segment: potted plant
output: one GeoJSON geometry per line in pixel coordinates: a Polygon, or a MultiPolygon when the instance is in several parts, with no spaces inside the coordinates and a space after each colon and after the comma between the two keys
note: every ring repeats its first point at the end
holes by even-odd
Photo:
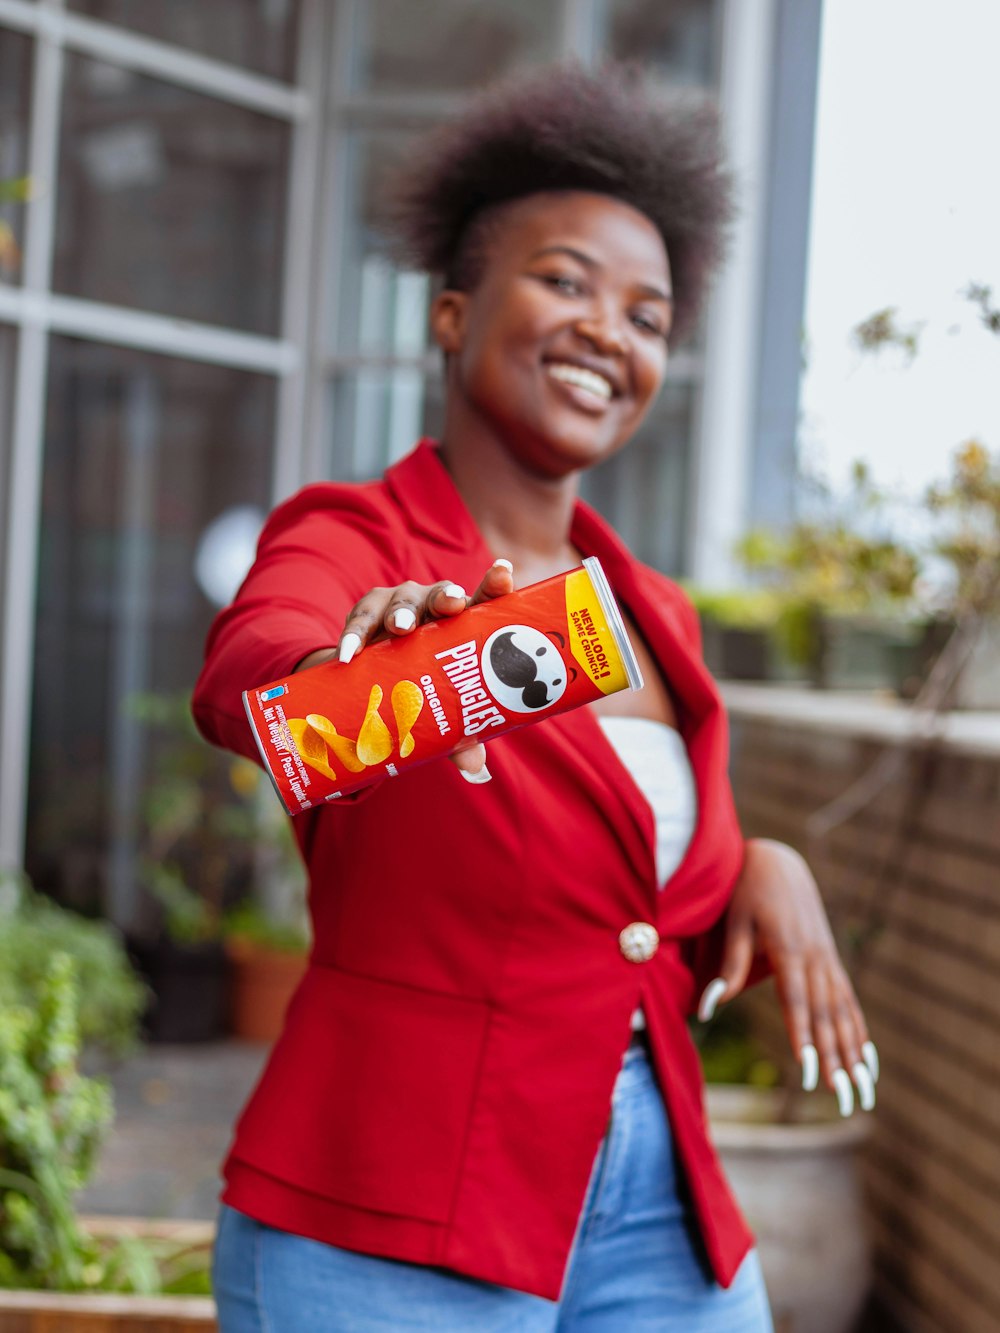
{"type": "Polygon", "coordinates": [[[816,484],[820,502],[815,517],[801,520],[784,533],[762,528],[750,531],[738,546],[738,555],[748,570],[759,577],[780,603],[775,630],[788,656],[804,668],[811,682],[821,688],[870,688],[890,685],[893,678],[892,645],[911,645],[920,637],[921,623],[913,614],[920,560],[915,548],[892,534],[887,517],[885,496],[874,486],[866,464],[856,461],[848,494],[836,503],[827,488],[816,484]]]}
{"type": "Polygon", "coordinates": [[[686,590],[699,614],[702,630],[704,658],[712,674],[718,678],[761,681],[787,678],[796,671],[783,649],[777,630],[782,608],[780,597],[773,590],[762,588],[715,590],[687,585],[686,590]]]}
{"type": "Polygon", "coordinates": [[[308,934],[305,923],[277,922],[267,916],[256,903],[247,903],[232,912],[227,918],[225,946],[230,963],[230,1029],[233,1035],[247,1040],[271,1042],[279,1035],[288,1004],[305,971],[307,954],[308,934]]]}
{"type": "Polygon", "coordinates": [[[247,759],[226,757],[205,744],[195,731],[187,696],[144,695],[132,701],[132,712],[154,727],[160,738],[155,777],[144,797],[140,871],[154,915],[152,925],[132,943],[158,997],[147,1023],[152,1039],[183,1041],[215,1038],[226,1032],[256,1040],[271,1040],[277,1034],[289,997],[304,969],[308,939],[303,870],[288,820],[274,800],[259,768],[247,759]]]}
{"type": "Polygon", "coordinates": [[[98,1149],[113,1120],[111,1090],[104,1080],[86,1076],[80,1069],[82,1005],[74,957],[57,949],[20,998],[0,1000],[0,1323],[5,1329],[51,1327],[67,1333],[100,1327],[129,1329],[134,1333],[214,1327],[214,1306],[207,1297],[209,1237],[162,1238],[155,1246],[143,1241],[138,1227],[118,1230],[109,1222],[102,1236],[84,1226],[74,1210],[74,1199],[93,1171],[98,1149]],[[202,1292],[202,1299],[177,1305],[153,1295],[167,1286],[202,1292]]]}

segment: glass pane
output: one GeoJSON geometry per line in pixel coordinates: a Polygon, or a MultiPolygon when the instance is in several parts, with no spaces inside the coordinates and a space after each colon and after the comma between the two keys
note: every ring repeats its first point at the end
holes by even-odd
{"type": "Polygon", "coordinates": [[[517,66],[556,56],[562,5],[558,0],[504,0],[503,4],[473,5],[461,0],[355,0],[356,47],[353,55],[352,86],[357,90],[391,93],[471,89],[517,66]]]}
{"type": "MultiPolygon", "coordinates": [[[[7,525],[12,517],[9,504],[12,456],[12,434],[17,335],[12,327],[0,324],[0,551],[6,551],[8,538],[7,525]]],[[[0,624],[4,623],[5,580],[0,576],[0,624]]]]}
{"type": "Polygon", "coordinates": [[[27,157],[27,132],[29,116],[29,89],[32,53],[32,41],[27,37],[0,27],[0,282],[15,283],[20,281],[24,212],[22,203],[27,157]]]}
{"type": "Polygon", "coordinates": [[[299,0],[168,0],[69,0],[69,9],[262,74],[288,81],[294,78],[295,43],[301,5],[299,0]]]}
{"type": "Polygon", "coordinates": [[[649,418],[636,436],[621,453],[583,478],[582,495],[610,522],[639,558],[656,568],[675,575],[682,572],[685,547],[689,465],[693,427],[695,388],[689,383],[667,381],[649,418]]]}
{"type": "MultiPolygon", "coordinates": [[[[51,348],[42,500],[28,816],[28,868],[40,887],[86,911],[124,902],[129,913],[137,898],[138,826],[163,747],[183,742],[183,733],[153,727],[135,716],[136,701],[154,694],[178,701],[189,693],[200,666],[204,637],[214,610],[195,572],[212,521],[252,507],[250,534],[245,524],[213,558],[213,565],[249,563],[253,539],[268,501],[276,384],[268,377],[55,336],[51,348]]],[[[227,760],[219,754],[217,774],[228,774],[227,760]]]]}
{"type": "Polygon", "coordinates": [[[287,166],[291,130],[287,124],[112,65],[77,56],[68,56],[61,138],[54,288],[70,295],[268,335],[278,333],[287,166]]]}
{"type": "Polygon", "coordinates": [[[380,226],[381,204],[386,180],[412,140],[406,134],[358,133],[344,136],[341,160],[340,210],[335,229],[340,238],[339,280],[334,349],[344,354],[419,355],[428,345],[428,311],[430,284],[426,274],[403,272],[386,257],[385,236],[380,226]]]}
{"type": "Polygon", "coordinates": [[[711,86],[717,81],[717,0],[606,0],[605,25],[605,44],[608,54],[617,58],[637,61],[669,84],[711,86]]]}
{"type": "Polygon", "coordinates": [[[419,369],[396,368],[392,370],[366,370],[337,376],[332,383],[329,396],[330,430],[322,475],[347,480],[366,480],[380,475],[390,463],[408,453],[423,435],[439,437],[443,421],[443,394],[440,375],[428,375],[419,369]]]}

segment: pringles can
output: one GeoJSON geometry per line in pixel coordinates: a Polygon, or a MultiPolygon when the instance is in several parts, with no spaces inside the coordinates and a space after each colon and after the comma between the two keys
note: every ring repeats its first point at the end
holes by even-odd
{"type": "Polygon", "coordinates": [[[598,559],[589,557],[576,569],[474,606],[459,614],[424,623],[408,636],[382,640],[367,647],[348,664],[329,661],[243,693],[244,705],[265,767],[288,813],[296,814],[479,741],[483,741],[618,691],[642,687],[641,673],[618,608],[598,559]]]}

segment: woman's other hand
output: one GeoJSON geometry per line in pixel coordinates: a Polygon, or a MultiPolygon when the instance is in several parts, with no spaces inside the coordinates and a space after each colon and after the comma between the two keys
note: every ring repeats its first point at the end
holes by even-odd
{"type": "MultiPolygon", "coordinates": [[[[337,646],[316,650],[299,662],[295,670],[301,670],[335,659],[346,664],[368,644],[389,637],[405,637],[424,622],[459,614],[472,605],[512,592],[514,587],[511,563],[498,558],[487,571],[471,598],[463,587],[446,579],[428,586],[409,581],[393,587],[373,588],[355,604],[347,618],[337,646]]],[[[467,782],[480,783],[491,780],[486,764],[485,745],[472,742],[450,756],[467,782]]]]}
{"type": "Polygon", "coordinates": [[[772,966],[789,1038],[802,1067],[802,1085],[808,1091],[816,1087],[820,1073],[836,1095],[841,1115],[849,1115],[854,1107],[854,1088],[863,1110],[874,1106],[878,1066],[877,1051],[869,1038],[864,1016],[840,958],[815,879],[802,857],[792,847],[760,838],[747,843],[745,863],[728,908],[720,975],[707,986],[699,1006],[699,1018],[710,1019],[719,1001],[731,999],[743,989],[755,955],[763,954],[772,966]]]}

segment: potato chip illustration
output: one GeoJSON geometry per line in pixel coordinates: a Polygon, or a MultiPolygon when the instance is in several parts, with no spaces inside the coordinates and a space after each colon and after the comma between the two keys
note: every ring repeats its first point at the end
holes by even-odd
{"type": "Polygon", "coordinates": [[[303,762],[332,780],[337,776],[328,763],[329,757],[326,743],[321,735],[304,718],[288,718],[288,727],[297,750],[303,762]]]}
{"type": "Polygon", "coordinates": [[[383,697],[383,689],[377,684],[371,687],[366,714],[359,733],[357,744],[357,757],[367,766],[383,763],[392,754],[393,744],[391,735],[378,710],[383,697]]]}
{"type": "Polygon", "coordinates": [[[408,680],[401,680],[394,685],[391,694],[391,701],[397,730],[400,758],[406,759],[413,752],[415,745],[412,729],[422,709],[424,700],[423,692],[415,682],[408,680]]]}
{"type": "Polygon", "coordinates": [[[305,718],[309,724],[323,739],[336,758],[349,771],[353,773],[364,772],[366,765],[357,757],[357,743],[348,737],[339,734],[331,720],[324,715],[311,713],[305,718]]]}

